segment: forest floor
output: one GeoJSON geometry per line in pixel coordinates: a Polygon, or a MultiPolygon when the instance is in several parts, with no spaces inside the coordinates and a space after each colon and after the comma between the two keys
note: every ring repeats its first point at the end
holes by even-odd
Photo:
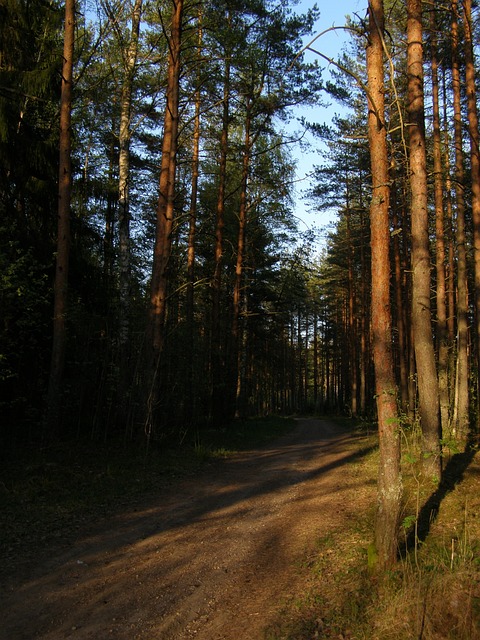
{"type": "MultiPolygon", "coordinates": [[[[293,430],[263,448],[212,460],[193,475],[172,480],[147,495],[128,500],[117,508],[70,530],[61,530],[55,541],[47,541],[33,549],[12,548],[3,561],[0,573],[0,640],[114,639],[119,640],[263,640],[333,638],[479,638],[472,615],[458,624],[469,625],[466,634],[424,635],[427,594],[415,604],[413,615],[422,628],[409,634],[394,631],[395,608],[384,610],[388,626],[360,634],[353,621],[365,617],[363,609],[377,606],[378,585],[367,569],[367,550],[372,537],[377,452],[375,435],[358,432],[329,420],[301,418],[293,430]],[[423,610],[424,620],[419,622],[416,610],[423,610]]],[[[477,555],[469,544],[470,561],[465,579],[449,595],[459,599],[468,583],[473,609],[480,604],[480,585],[477,555]]],[[[478,495],[480,462],[470,460],[472,495],[478,495]]],[[[399,594],[405,586],[405,569],[393,589],[399,594]]]]}

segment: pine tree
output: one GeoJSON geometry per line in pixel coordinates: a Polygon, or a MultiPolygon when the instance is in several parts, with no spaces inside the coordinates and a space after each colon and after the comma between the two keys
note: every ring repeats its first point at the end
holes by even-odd
{"type": "Polygon", "coordinates": [[[372,305],[372,331],[380,452],[378,484],[378,502],[375,532],[375,541],[379,567],[387,568],[396,562],[398,528],[401,504],[400,445],[398,430],[398,416],[396,402],[396,388],[393,369],[389,282],[390,276],[389,251],[389,223],[388,218],[389,190],[388,161],[385,124],[383,52],[384,32],[383,0],[369,0],[369,43],[367,48],[369,141],[370,145],[373,190],[370,212],[371,223],[372,305]]]}
{"type": "Polygon", "coordinates": [[[426,475],[438,482],[441,474],[439,407],[438,382],[434,349],[430,307],[431,261],[429,246],[425,122],[423,88],[422,8],[420,0],[407,0],[407,29],[408,47],[407,51],[409,160],[411,199],[412,257],[413,282],[412,287],[412,320],[421,426],[423,437],[423,464],[426,475]]]}
{"type": "Polygon", "coordinates": [[[169,40],[168,72],[167,81],[166,102],[161,160],[156,232],[150,293],[148,358],[149,368],[145,424],[145,434],[148,442],[155,427],[155,413],[160,390],[158,376],[165,339],[165,321],[168,280],[167,271],[171,254],[173,225],[175,213],[174,208],[178,137],[180,60],[182,39],[183,0],[173,0],[169,40]]]}
{"type": "Polygon", "coordinates": [[[53,329],[53,342],[47,405],[47,424],[50,438],[59,426],[61,397],[63,381],[66,345],[67,340],[66,325],[70,247],[70,215],[72,180],[71,152],[72,140],[71,126],[75,29],[75,0],[65,0],[65,23],[60,111],[59,166],[57,251],[56,260],[53,329]]]}

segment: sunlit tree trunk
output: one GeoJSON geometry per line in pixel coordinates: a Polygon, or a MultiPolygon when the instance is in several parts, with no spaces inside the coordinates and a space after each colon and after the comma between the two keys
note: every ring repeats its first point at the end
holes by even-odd
{"type": "Polygon", "coordinates": [[[302,309],[300,304],[297,309],[296,338],[296,345],[297,381],[296,385],[297,389],[296,411],[301,411],[303,406],[304,378],[303,355],[302,322],[302,309]]]}
{"type": "Polygon", "coordinates": [[[187,323],[190,330],[193,325],[194,301],[195,269],[196,220],[197,216],[198,182],[199,176],[199,153],[200,131],[200,109],[201,105],[200,96],[200,91],[197,90],[195,96],[195,112],[193,142],[192,167],[192,179],[190,201],[188,238],[187,253],[187,270],[188,278],[186,311],[187,323]]]}
{"type": "Polygon", "coordinates": [[[120,111],[119,150],[118,218],[119,224],[118,230],[119,236],[118,258],[119,262],[119,339],[122,362],[122,378],[125,374],[126,364],[126,349],[129,339],[130,293],[130,213],[129,190],[130,164],[131,118],[133,83],[137,59],[142,6],[142,0],[136,0],[132,10],[130,43],[124,54],[124,67],[120,111]]]}
{"type": "Polygon", "coordinates": [[[400,245],[401,227],[398,212],[398,205],[395,186],[396,182],[394,177],[395,167],[393,160],[390,169],[392,181],[391,200],[393,235],[393,254],[394,276],[394,296],[396,316],[396,324],[398,339],[398,358],[399,378],[400,400],[402,412],[407,413],[409,408],[408,379],[408,354],[405,325],[404,306],[404,288],[401,249],[400,245]]]}
{"type": "MultiPolygon", "coordinates": [[[[453,226],[452,179],[451,175],[450,154],[450,130],[448,116],[447,83],[446,72],[447,70],[443,69],[442,77],[443,127],[443,141],[444,151],[443,158],[445,166],[445,185],[446,195],[445,199],[446,227],[446,236],[448,250],[447,263],[447,322],[448,344],[453,345],[455,338],[455,248],[453,226]]],[[[450,388],[452,388],[452,382],[450,382],[450,388]]]]}
{"type": "Polygon", "coordinates": [[[378,500],[375,531],[375,541],[379,568],[383,569],[392,566],[396,560],[402,488],[400,470],[400,450],[396,390],[393,363],[391,326],[389,240],[390,236],[388,212],[389,204],[389,189],[388,160],[384,114],[384,79],[383,54],[384,13],[382,0],[369,0],[369,40],[367,48],[368,100],[368,129],[372,174],[372,197],[370,209],[371,237],[372,300],[372,336],[380,451],[378,485],[378,500]]]}
{"type": "Polygon", "coordinates": [[[317,411],[318,405],[318,390],[319,386],[318,383],[319,369],[318,365],[319,353],[319,341],[318,318],[318,309],[316,301],[314,301],[313,330],[313,405],[314,411],[317,411]]]}
{"type": "Polygon", "coordinates": [[[351,414],[356,417],[358,410],[357,401],[358,399],[358,386],[357,345],[358,341],[356,328],[357,324],[355,311],[356,307],[356,299],[353,268],[354,264],[354,249],[351,234],[351,217],[349,197],[349,193],[348,176],[346,179],[346,188],[347,194],[346,199],[346,208],[347,246],[348,255],[347,259],[348,281],[348,312],[347,325],[350,360],[349,372],[350,380],[351,414]]]}
{"type": "MultiPolygon", "coordinates": [[[[187,279],[186,302],[186,318],[189,344],[188,348],[189,352],[188,357],[189,358],[187,388],[190,398],[188,417],[190,421],[194,418],[196,406],[195,371],[195,345],[194,298],[196,250],[197,208],[199,174],[201,119],[201,101],[200,80],[198,76],[198,85],[195,90],[195,105],[192,158],[192,175],[190,201],[188,238],[187,251],[187,279]]],[[[199,4],[198,13],[198,40],[197,61],[200,69],[200,64],[202,52],[203,31],[202,24],[202,8],[199,4]]]]}
{"type": "MultiPolygon", "coordinates": [[[[473,47],[472,20],[472,0],[463,0],[464,14],[466,92],[467,96],[468,126],[470,141],[470,154],[472,201],[473,233],[474,262],[475,308],[476,346],[476,367],[478,372],[480,364],[480,150],[479,146],[480,140],[476,93],[476,86],[473,47]]],[[[477,404],[476,415],[477,419],[476,428],[477,432],[480,424],[480,376],[477,374],[477,404]]]]}
{"type": "Polygon", "coordinates": [[[458,55],[458,22],[457,15],[458,5],[457,0],[452,0],[452,75],[454,118],[455,160],[456,227],[457,257],[457,352],[455,386],[455,395],[453,421],[453,430],[455,435],[462,437],[468,433],[469,425],[468,353],[468,300],[467,277],[467,260],[465,226],[464,163],[462,137],[461,85],[458,55]]]}
{"type": "Polygon", "coordinates": [[[309,363],[309,352],[310,330],[310,310],[308,302],[305,315],[305,332],[304,355],[304,410],[308,410],[309,390],[309,374],[310,370],[309,363]]]}
{"type": "MultiPolygon", "coordinates": [[[[451,146],[450,139],[448,111],[447,104],[446,69],[443,69],[442,78],[442,92],[443,112],[442,116],[444,133],[443,140],[444,150],[443,159],[445,167],[445,225],[447,254],[446,277],[447,323],[447,338],[449,347],[448,366],[448,376],[449,396],[452,397],[452,391],[455,386],[454,362],[455,358],[454,348],[455,342],[456,309],[455,296],[456,289],[455,282],[455,253],[453,225],[452,180],[451,172],[450,153],[451,146]]],[[[450,433],[452,416],[452,406],[450,406],[450,422],[446,433],[450,433]]]]}
{"type": "Polygon", "coordinates": [[[148,442],[154,425],[155,412],[159,397],[158,376],[161,356],[165,339],[165,323],[168,281],[168,274],[167,270],[171,252],[174,215],[175,182],[178,126],[180,58],[181,49],[183,0],[172,0],[172,18],[169,42],[167,88],[159,185],[159,197],[157,209],[156,231],[150,292],[149,327],[149,346],[150,351],[149,366],[148,394],[146,410],[145,435],[148,442]]]}
{"type": "Polygon", "coordinates": [[[409,158],[411,201],[412,265],[412,318],[420,418],[423,437],[423,470],[429,478],[439,481],[441,472],[439,396],[430,308],[431,262],[429,247],[427,195],[427,186],[423,81],[422,13],[421,0],[407,0],[407,27],[408,107],[409,158]]]}
{"type": "Polygon", "coordinates": [[[361,211],[360,218],[360,229],[362,230],[361,237],[360,256],[361,274],[363,274],[360,286],[361,311],[359,320],[360,344],[359,373],[359,399],[360,415],[365,415],[367,408],[367,371],[371,356],[369,348],[370,340],[369,340],[368,293],[369,289],[368,285],[367,266],[367,262],[365,254],[365,244],[363,238],[364,234],[363,231],[365,226],[364,215],[361,211]]]}
{"type": "Polygon", "coordinates": [[[63,381],[67,334],[66,323],[68,292],[68,279],[70,248],[70,215],[72,180],[71,153],[71,123],[73,76],[73,64],[75,29],[75,0],[65,0],[65,19],[63,57],[60,104],[59,167],[57,225],[57,248],[54,291],[53,338],[47,404],[47,428],[52,436],[59,426],[60,414],[60,404],[63,381]]]}
{"type": "Polygon", "coordinates": [[[446,281],[445,266],[446,260],[443,192],[442,156],[440,122],[437,46],[435,11],[430,13],[431,39],[431,62],[432,84],[433,114],[433,146],[434,192],[436,231],[436,298],[437,320],[438,363],[439,398],[440,404],[441,425],[442,429],[447,429],[449,422],[449,396],[448,373],[448,343],[446,281]]]}

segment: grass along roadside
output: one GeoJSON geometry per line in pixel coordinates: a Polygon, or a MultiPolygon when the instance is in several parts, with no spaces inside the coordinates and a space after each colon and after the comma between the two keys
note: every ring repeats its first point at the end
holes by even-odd
{"type": "MultiPolygon", "coordinates": [[[[419,476],[409,441],[405,441],[402,467],[405,489],[402,536],[407,537],[409,532],[403,525],[415,528],[422,506],[434,504],[434,516],[423,539],[413,537],[412,545],[399,561],[395,569],[382,576],[373,575],[368,568],[368,548],[372,540],[376,498],[375,484],[379,451],[373,452],[352,464],[349,470],[365,488],[357,498],[358,507],[354,516],[349,518],[347,528],[332,531],[326,538],[317,540],[315,553],[304,561],[310,566],[310,577],[302,598],[286,606],[280,622],[266,633],[265,640],[313,640],[317,639],[372,640],[480,640],[480,452],[468,456],[468,466],[462,460],[449,455],[445,462],[447,473],[445,488],[436,494],[436,500],[430,501],[432,491],[419,476]]],[[[368,443],[374,444],[377,436],[365,434],[368,443]]]]}

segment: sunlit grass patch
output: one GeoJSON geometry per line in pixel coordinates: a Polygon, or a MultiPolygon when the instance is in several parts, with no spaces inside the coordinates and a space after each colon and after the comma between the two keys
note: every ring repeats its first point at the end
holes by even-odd
{"type": "MultiPolygon", "coordinates": [[[[339,530],[333,530],[316,541],[315,549],[301,566],[310,568],[311,578],[302,598],[298,598],[285,610],[282,620],[265,636],[270,640],[311,640],[315,639],[374,640],[480,640],[480,452],[457,461],[450,456],[446,491],[440,493],[440,500],[424,540],[419,539],[403,553],[394,569],[383,574],[370,573],[367,566],[368,546],[372,542],[375,513],[375,491],[368,508],[359,500],[357,513],[339,530]]],[[[418,461],[418,434],[406,434],[410,441],[404,440],[403,476],[405,508],[401,530],[415,527],[419,511],[436,489],[431,482],[421,479],[418,461]]],[[[354,473],[361,485],[371,487],[376,477],[378,452],[374,451],[351,464],[345,472],[354,473]]]]}

